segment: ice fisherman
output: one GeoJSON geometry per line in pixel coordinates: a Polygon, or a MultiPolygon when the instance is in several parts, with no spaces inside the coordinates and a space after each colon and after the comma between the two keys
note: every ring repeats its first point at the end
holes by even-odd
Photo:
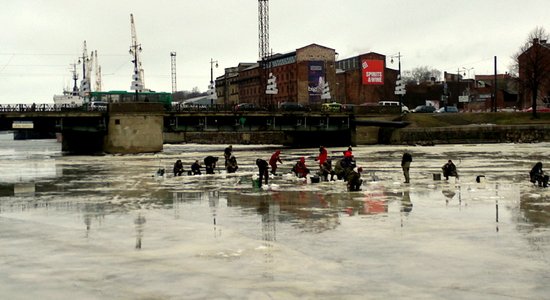
{"type": "Polygon", "coordinates": [[[409,152],[405,152],[402,157],[402,161],[401,164],[403,172],[405,178],[405,182],[403,183],[410,183],[409,171],[412,160],[412,156],[409,152]]]}
{"type": "Polygon", "coordinates": [[[232,145],[230,145],[224,149],[224,153],[225,163],[226,168],[227,168],[228,162],[232,155],[232,151],[233,151],[232,145]]]}
{"type": "Polygon", "coordinates": [[[321,166],[320,164],[319,176],[324,180],[322,181],[327,181],[329,180],[328,177],[330,174],[330,181],[333,181],[334,179],[335,172],[332,168],[332,163],[331,159],[327,159],[321,166]]]}
{"type": "Polygon", "coordinates": [[[231,155],[229,159],[226,162],[226,167],[227,173],[234,173],[237,171],[238,167],[237,161],[235,156],[233,155],[231,155]]]}
{"type": "Polygon", "coordinates": [[[319,151],[319,155],[316,159],[319,163],[320,166],[324,164],[328,158],[328,153],[325,147],[324,146],[320,146],[319,151]]]}
{"type": "Polygon", "coordinates": [[[214,170],[216,166],[217,160],[218,162],[218,157],[208,156],[204,159],[205,168],[206,170],[206,174],[214,174],[214,170]]]}
{"type": "Polygon", "coordinates": [[[201,175],[201,169],[200,171],[201,166],[198,160],[194,160],[196,161],[191,165],[191,169],[192,175],[201,175]]]}
{"type": "Polygon", "coordinates": [[[442,168],[444,177],[448,180],[449,176],[453,176],[457,178],[457,179],[459,178],[456,167],[452,161],[453,160],[448,160],[448,161],[442,168]]]}
{"type": "Polygon", "coordinates": [[[295,165],[293,166],[292,171],[293,172],[295,173],[297,177],[302,178],[306,177],[310,172],[305,163],[305,157],[301,157],[295,165]]]}
{"type": "Polygon", "coordinates": [[[338,179],[340,180],[342,179],[346,181],[348,176],[347,175],[355,168],[356,164],[355,160],[351,151],[350,152],[349,150],[344,152],[344,157],[336,162],[336,164],[334,168],[335,174],[336,174],[338,179]]]}
{"type": "Polygon", "coordinates": [[[356,172],[355,169],[352,169],[347,176],[347,181],[348,191],[360,191],[363,180],[361,178],[361,174],[363,170],[360,166],[359,169],[358,167],[356,172]]]}
{"type": "Polygon", "coordinates": [[[256,165],[258,166],[259,174],[259,186],[260,188],[262,184],[262,180],[266,180],[265,181],[266,186],[268,183],[268,176],[269,178],[268,169],[268,165],[267,161],[258,158],[256,161],[256,165]]]}
{"type": "Polygon", "coordinates": [[[269,161],[269,165],[271,166],[271,173],[275,175],[276,175],[277,166],[277,162],[279,162],[281,164],[282,164],[282,160],[280,159],[280,155],[281,151],[280,150],[276,150],[272,155],[269,161]]]}
{"type": "Polygon", "coordinates": [[[173,170],[174,176],[181,176],[184,172],[183,164],[181,160],[179,158],[175,163],[173,167],[173,170]]]}
{"type": "Polygon", "coordinates": [[[543,166],[542,162],[537,162],[533,167],[529,173],[530,175],[530,180],[531,182],[537,184],[538,182],[539,187],[548,187],[549,176],[545,174],[543,170],[543,166]]]}

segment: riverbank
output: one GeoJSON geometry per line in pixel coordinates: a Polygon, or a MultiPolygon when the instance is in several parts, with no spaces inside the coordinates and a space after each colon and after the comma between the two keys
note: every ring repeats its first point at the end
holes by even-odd
{"type": "Polygon", "coordinates": [[[409,123],[405,128],[381,128],[378,133],[378,144],[417,144],[422,145],[445,144],[498,143],[530,143],[550,141],[550,114],[540,113],[538,118],[533,118],[531,113],[459,113],[455,114],[409,114],[401,116],[397,120],[409,123]]]}

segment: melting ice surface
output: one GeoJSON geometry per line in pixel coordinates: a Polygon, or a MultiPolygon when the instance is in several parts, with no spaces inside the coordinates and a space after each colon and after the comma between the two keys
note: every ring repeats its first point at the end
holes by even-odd
{"type": "MultiPolygon", "coordinates": [[[[232,145],[240,166],[236,175],[219,171],[212,175],[172,177],[171,170],[174,161],[181,158],[187,170],[194,160],[210,155],[219,156],[218,168],[223,169],[223,149],[228,145],[165,145],[164,153],[135,155],[63,156],[56,141],[14,141],[0,133],[0,295],[6,299],[388,299],[396,298],[447,299],[544,299],[550,294],[550,214],[550,190],[533,186],[528,180],[528,170],[539,160],[550,167],[548,144],[447,145],[428,147],[398,146],[360,146],[352,149],[358,165],[363,167],[364,186],[361,192],[347,192],[343,182],[325,182],[314,184],[286,175],[271,177],[268,189],[253,188],[252,179],[256,174],[255,158],[267,159],[279,146],[232,145]],[[434,181],[433,176],[449,158],[457,165],[460,179],[434,181]],[[412,152],[411,184],[404,184],[400,161],[404,150],[412,152]],[[154,176],[159,167],[167,170],[163,177],[154,176]],[[483,174],[480,184],[474,179],[483,174]]],[[[294,162],[304,155],[310,169],[315,170],[317,149],[282,149],[281,175],[288,173],[294,162]]],[[[345,149],[328,148],[334,159],[345,149]]]]}

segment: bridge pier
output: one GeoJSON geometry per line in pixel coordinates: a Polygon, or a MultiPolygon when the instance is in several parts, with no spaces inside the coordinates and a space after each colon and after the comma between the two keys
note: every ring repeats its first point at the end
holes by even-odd
{"type": "Polygon", "coordinates": [[[77,154],[86,154],[103,152],[113,154],[129,154],[159,152],[163,150],[163,138],[164,114],[162,104],[154,103],[111,103],[106,113],[100,119],[93,119],[84,123],[82,119],[74,122],[78,124],[66,124],[67,120],[61,125],[63,138],[62,147],[63,151],[71,152],[77,154]]]}

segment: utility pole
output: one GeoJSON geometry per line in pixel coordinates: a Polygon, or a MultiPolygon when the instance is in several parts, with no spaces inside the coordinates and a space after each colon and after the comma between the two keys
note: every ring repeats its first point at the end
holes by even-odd
{"type": "Polygon", "coordinates": [[[497,112],[497,90],[498,92],[497,85],[498,85],[497,80],[497,56],[494,56],[494,82],[493,87],[494,85],[493,94],[493,106],[492,110],[493,112],[497,112]]]}

